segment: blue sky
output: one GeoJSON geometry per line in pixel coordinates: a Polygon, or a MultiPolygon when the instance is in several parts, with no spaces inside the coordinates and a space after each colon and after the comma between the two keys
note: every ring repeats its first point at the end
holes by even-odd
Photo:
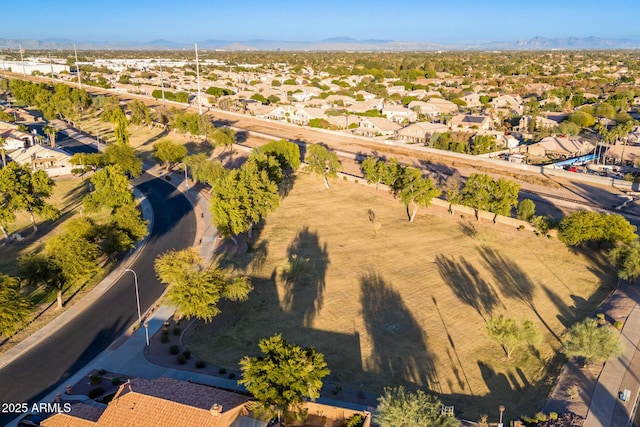
{"type": "Polygon", "coordinates": [[[161,38],[178,42],[195,42],[209,39],[243,41],[254,39],[294,41],[309,41],[335,37],[351,37],[357,39],[387,39],[400,41],[445,42],[506,41],[531,38],[535,36],[550,37],[587,36],[640,39],[640,0],[622,0],[600,1],[584,0],[511,0],[413,0],[270,0],[102,0],[32,0],[27,2],[14,1],[2,6],[3,16],[17,19],[3,19],[0,28],[0,38],[38,39],[65,38],[77,41],[128,41],[143,42],[161,38]]]}

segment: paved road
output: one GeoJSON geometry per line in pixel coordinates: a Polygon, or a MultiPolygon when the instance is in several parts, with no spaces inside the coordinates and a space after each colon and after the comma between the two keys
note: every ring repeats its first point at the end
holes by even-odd
{"type": "MultiPolygon", "coordinates": [[[[38,402],[58,385],[62,384],[74,373],[94,358],[127,330],[137,319],[135,292],[131,274],[125,274],[97,301],[62,328],[40,344],[0,370],[0,402],[26,402],[30,404],[38,402]]],[[[154,225],[147,244],[131,267],[138,273],[141,306],[144,311],[153,304],[163,292],[164,287],[158,283],[153,270],[153,262],[158,254],[173,249],[179,249],[193,245],[196,229],[196,218],[187,198],[164,180],[145,174],[139,180],[137,188],[146,195],[154,210],[154,225]]],[[[0,425],[4,425],[13,418],[10,414],[0,414],[0,425]]]]}

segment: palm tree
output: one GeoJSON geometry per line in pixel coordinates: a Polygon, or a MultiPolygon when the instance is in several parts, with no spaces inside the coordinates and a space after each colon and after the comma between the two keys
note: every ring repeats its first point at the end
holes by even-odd
{"type": "Polygon", "coordinates": [[[49,138],[49,140],[51,147],[55,147],[55,139],[57,131],[57,129],[51,126],[47,125],[43,127],[43,131],[49,138]]]}

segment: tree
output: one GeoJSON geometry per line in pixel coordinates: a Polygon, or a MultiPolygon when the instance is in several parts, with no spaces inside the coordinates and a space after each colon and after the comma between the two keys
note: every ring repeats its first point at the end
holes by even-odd
{"type": "Polygon", "coordinates": [[[569,115],[568,121],[574,123],[583,128],[587,128],[593,126],[596,122],[594,117],[590,114],[581,110],[579,110],[574,112],[569,115]]]}
{"type": "Polygon", "coordinates": [[[6,151],[5,147],[7,144],[7,142],[5,138],[1,136],[0,137],[0,154],[2,161],[3,169],[6,165],[6,151]]]}
{"type": "Polygon", "coordinates": [[[253,225],[266,217],[267,213],[276,209],[279,203],[278,188],[276,184],[270,180],[267,171],[259,169],[256,162],[250,161],[237,170],[233,170],[227,173],[214,183],[212,190],[212,195],[210,207],[214,224],[223,235],[230,237],[246,232],[250,235],[253,225]]]}
{"type": "Polygon", "coordinates": [[[558,238],[564,243],[569,246],[577,246],[587,242],[595,242],[599,244],[606,242],[611,244],[620,243],[628,243],[637,239],[636,231],[636,227],[632,225],[625,218],[618,214],[613,214],[601,213],[583,210],[579,210],[568,215],[560,221],[558,238]]]}
{"type": "Polygon", "coordinates": [[[58,309],[62,308],[63,305],[62,294],[67,284],[61,267],[57,264],[55,259],[45,255],[30,253],[19,258],[19,263],[21,275],[31,284],[37,286],[44,285],[48,288],[56,290],[58,309]]]}
{"type": "Polygon", "coordinates": [[[376,190],[378,189],[379,183],[381,183],[385,177],[387,173],[387,167],[385,162],[378,158],[373,156],[369,156],[361,162],[360,168],[368,184],[376,183],[376,190]]]}
{"type": "Polygon", "coordinates": [[[191,168],[191,176],[195,182],[206,183],[213,189],[214,184],[225,175],[227,171],[219,160],[210,160],[206,154],[201,153],[199,154],[192,155],[184,157],[184,163],[191,168]]]}
{"type": "Polygon", "coordinates": [[[131,119],[130,120],[132,124],[150,126],[153,122],[151,115],[151,111],[149,107],[140,100],[135,100],[128,104],[131,115],[131,119]]]}
{"type": "Polygon", "coordinates": [[[318,144],[313,144],[308,146],[306,155],[307,169],[310,172],[323,176],[325,187],[329,189],[328,177],[336,177],[338,172],[342,167],[340,162],[336,153],[328,150],[325,146],[318,144]]]}
{"type": "Polygon", "coordinates": [[[45,255],[51,259],[61,271],[66,283],[73,283],[84,280],[94,275],[98,269],[96,261],[100,253],[100,251],[97,243],[93,241],[94,229],[85,227],[83,223],[83,218],[78,218],[70,222],[66,227],[64,232],[49,239],[45,245],[45,255]],[[77,227],[74,231],[74,226],[77,227]]]}
{"type": "Polygon", "coordinates": [[[535,203],[530,199],[524,199],[518,203],[517,210],[517,218],[530,223],[535,214],[535,203]]]}
{"type": "Polygon", "coordinates": [[[249,292],[253,289],[247,277],[227,277],[221,269],[203,268],[203,259],[192,247],[181,251],[170,251],[158,257],[154,264],[156,274],[161,282],[168,285],[167,297],[170,304],[176,307],[179,316],[189,318],[194,317],[209,322],[221,312],[217,305],[221,297],[233,301],[244,301],[248,299],[249,292]]]}
{"type": "Polygon", "coordinates": [[[239,381],[255,398],[258,402],[258,409],[267,413],[276,414],[279,419],[290,411],[296,413],[307,398],[314,399],[318,398],[323,384],[322,379],[330,373],[323,355],[311,347],[303,348],[297,345],[288,343],[279,333],[267,339],[262,339],[258,344],[264,356],[252,357],[245,356],[240,362],[242,377],[239,381]]]}
{"type": "Polygon", "coordinates": [[[520,325],[513,319],[507,318],[502,315],[497,318],[493,318],[489,320],[486,326],[486,335],[500,344],[503,348],[508,360],[516,349],[524,345],[534,345],[539,344],[541,337],[540,333],[534,323],[527,319],[523,320],[520,325]]]}
{"type": "Polygon", "coordinates": [[[384,388],[384,395],[378,398],[378,404],[374,417],[374,421],[381,427],[455,427],[460,426],[460,422],[454,417],[442,414],[442,403],[437,397],[427,394],[423,391],[419,389],[416,393],[407,392],[403,386],[392,388],[384,388]]]}
{"type": "Polygon", "coordinates": [[[602,362],[621,355],[623,350],[619,332],[607,326],[599,326],[597,320],[588,318],[583,321],[575,324],[568,330],[565,340],[563,344],[562,352],[569,356],[584,357],[584,365],[590,362],[602,362]]]}
{"type": "MultiPolygon", "coordinates": [[[[35,220],[35,214],[45,219],[55,219],[59,214],[59,210],[45,201],[51,196],[54,184],[53,180],[42,170],[31,172],[28,166],[22,166],[13,161],[4,168],[0,170],[0,195],[3,195],[4,201],[4,205],[8,209],[25,211],[29,214],[34,234],[37,233],[37,226],[35,220]]],[[[9,217],[6,215],[3,216],[5,220],[9,217]]]]}
{"type": "Polygon", "coordinates": [[[26,321],[30,314],[30,304],[28,300],[20,294],[20,284],[18,279],[4,274],[0,274],[0,336],[8,337],[22,326],[26,321]]]}
{"type": "Polygon", "coordinates": [[[460,199],[462,184],[462,178],[459,172],[456,170],[446,179],[444,185],[444,189],[446,196],[447,200],[449,203],[448,211],[453,215],[453,205],[459,203],[460,199]]]}
{"type": "Polygon", "coordinates": [[[108,159],[104,163],[113,165],[117,165],[121,168],[123,172],[127,173],[134,177],[139,176],[142,172],[142,160],[137,156],[134,148],[127,144],[111,144],[105,149],[104,156],[108,159]]]}
{"type": "Polygon", "coordinates": [[[56,128],[51,126],[45,125],[43,128],[43,132],[48,136],[50,145],[51,147],[55,147],[55,142],[56,138],[57,130],[56,128]]]}
{"type": "Polygon", "coordinates": [[[164,139],[154,144],[154,157],[159,161],[163,163],[168,170],[171,167],[173,163],[181,162],[187,154],[187,150],[185,146],[174,142],[172,140],[164,139]]]}
{"type": "Polygon", "coordinates": [[[110,165],[98,171],[91,177],[91,181],[94,186],[94,191],[83,199],[84,208],[89,212],[95,212],[105,208],[110,208],[112,211],[121,206],[135,203],[134,199],[131,191],[129,187],[129,182],[119,166],[115,165],[110,165]]]}
{"type": "Polygon", "coordinates": [[[9,242],[9,236],[7,231],[9,224],[14,222],[16,218],[15,214],[15,210],[12,205],[10,195],[0,192],[0,229],[4,236],[4,241],[3,245],[9,242]]]}
{"type": "Polygon", "coordinates": [[[460,200],[462,204],[474,208],[476,219],[479,220],[479,211],[483,210],[486,211],[490,208],[492,201],[492,195],[493,179],[489,176],[484,174],[473,173],[467,180],[460,195],[460,200]]]}
{"type": "Polygon", "coordinates": [[[421,176],[421,170],[414,168],[406,168],[406,172],[403,184],[403,188],[400,192],[399,197],[406,207],[409,222],[413,222],[414,219],[420,206],[426,207],[430,206],[432,199],[439,196],[441,194],[440,190],[435,187],[433,182],[430,178],[421,176]],[[411,212],[408,210],[411,206],[411,212]]]}
{"type": "Polygon", "coordinates": [[[262,146],[255,149],[255,151],[275,157],[278,161],[282,170],[284,173],[293,172],[295,173],[299,167],[301,162],[301,158],[300,147],[296,143],[283,139],[275,141],[272,141],[262,146]]]}
{"type": "Polygon", "coordinates": [[[612,105],[606,102],[603,102],[599,104],[595,107],[594,115],[598,117],[602,117],[612,119],[614,116],[616,111],[615,110],[612,105]]]}
{"type": "Polygon", "coordinates": [[[491,192],[491,198],[488,210],[495,214],[493,221],[496,222],[498,215],[506,216],[510,216],[512,208],[516,206],[518,201],[518,196],[520,185],[507,179],[501,178],[492,182],[490,190],[491,192]]]}
{"type": "Polygon", "coordinates": [[[114,136],[117,144],[124,145],[128,145],[129,141],[128,122],[126,116],[120,107],[114,109],[112,114],[110,118],[111,123],[114,125],[114,136]]]}
{"type": "Polygon", "coordinates": [[[232,129],[228,127],[222,127],[214,130],[211,134],[211,139],[213,140],[214,146],[219,147],[223,147],[223,151],[232,146],[236,141],[236,132],[232,129]]]}
{"type": "Polygon", "coordinates": [[[619,278],[633,282],[635,282],[640,275],[640,244],[637,240],[628,244],[619,246],[612,249],[609,253],[609,259],[612,264],[618,268],[618,274],[619,278]]]}

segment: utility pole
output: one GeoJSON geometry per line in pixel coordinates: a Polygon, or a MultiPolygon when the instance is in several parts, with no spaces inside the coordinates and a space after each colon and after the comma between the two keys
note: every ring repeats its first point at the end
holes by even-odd
{"type": "Polygon", "coordinates": [[[197,81],[198,93],[198,98],[197,96],[199,111],[199,115],[202,115],[202,111],[201,92],[200,78],[199,71],[199,63],[198,58],[197,43],[195,44],[196,64],[197,81]]]}
{"type": "Polygon", "coordinates": [[[48,52],[49,61],[50,65],[51,77],[52,85],[56,84],[55,83],[54,78],[54,73],[53,69],[52,60],[50,54],[50,52],[48,52]]]}
{"type": "Polygon", "coordinates": [[[76,47],[75,42],[74,45],[74,52],[75,56],[76,70],[78,79],[78,83],[79,89],[82,89],[82,85],[81,81],[80,70],[78,62],[78,59],[76,47]]]}
{"type": "Polygon", "coordinates": [[[21,44],[19,44],[19,52],[20,54],[22,67],[23,71],[23,75],[27,76],[26,75],[26,72],[24,63],[23,52],[24,52],[21,46],[21,44]]]}
{"type": "Polygon", "coordinates": [[[165,95],[163,78],[162,59],[159,60],[160,70],[161,85],[162,99],[162,103],[164,109],[165,107],[165,95]]]}

